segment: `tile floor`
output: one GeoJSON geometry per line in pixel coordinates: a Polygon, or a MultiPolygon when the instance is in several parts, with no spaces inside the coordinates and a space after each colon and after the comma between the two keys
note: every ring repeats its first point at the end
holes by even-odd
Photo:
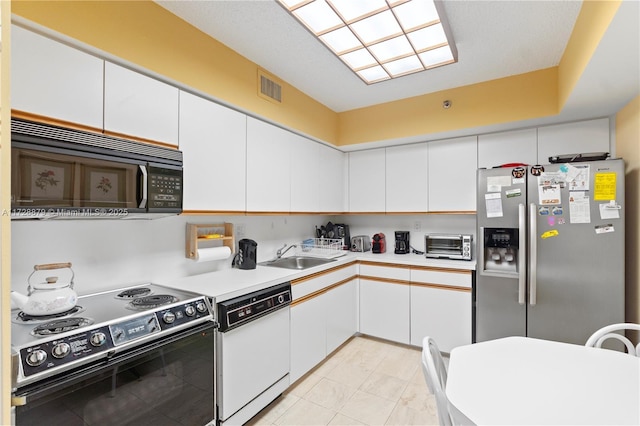
{"type": "Polygon", "coordinates": [[[433,395],[428,392],[422,371],[420,359],[420,349],[363,336],[356,336],[349,340],[322,363],[295,383],[284,393],[250,421],[248,425],[438,425],[436,402],[433,395]]]}

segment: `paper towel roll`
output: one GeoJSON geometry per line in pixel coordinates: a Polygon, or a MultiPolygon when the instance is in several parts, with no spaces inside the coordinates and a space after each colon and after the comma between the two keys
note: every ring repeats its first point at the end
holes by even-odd
{"type": "Polygon", "coordinates": [[[221,247],[207,248],[197,250],[196,262],[206,262],[211,261],[228,259],[231,254],[231,249],[225,245],[221,247]]]}

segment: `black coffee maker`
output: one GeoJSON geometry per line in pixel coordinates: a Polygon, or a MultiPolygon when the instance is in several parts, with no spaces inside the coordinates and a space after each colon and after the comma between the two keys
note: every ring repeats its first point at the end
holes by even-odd
{"type": "Polygon", "coordinates": [[[395,231],[395,247],[394,254],[405,254],[410,253],[410,231],[395,231]]]}
{"type": "Polygon", "coordinates": [[[234,257],[233,261],[233,265],[241,269],[246,270],[255,269],[257,264],[257,244],[254,240],[248,239],[241,239],[238,244],[238,253],[234,257]]]}

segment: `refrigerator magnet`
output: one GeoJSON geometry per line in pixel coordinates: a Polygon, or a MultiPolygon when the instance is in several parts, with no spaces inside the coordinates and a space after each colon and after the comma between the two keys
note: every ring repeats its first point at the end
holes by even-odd
{"type": "Polygon", "coordinates": [[[554,230],[547,231],[542,234],[541,237],[543,239],[547,239],[553,237],[555,237],[559,235],[559,233],[558,231],[554,229],[554,230]]]}
{"type": "Polygon", "coordinates": [[[511,198],[521,196],[522,192],[520,188],[516,188],[518,189],[507,190],[506,189],[505,194],[507,198],[511,198]]]}
{"type": "Polygon", "coordinates": [[[538,211],[539,215],[543,216],[547,216],[551,213],[550,212],[549,208],[545,206],[542,206],[538,208],[538,211]]]}
{"type": "Polygon", "coordinates": [[[524,177],[526,173],[526,169],[523,167],[517,167],[512,170],[512,175],[514,179],[520,179],[524,177]]]}
{"type": "Polygon", "coordinates": [[[555,206],[551,209],[551,213],[555,216],[563,215],[563,208],[560,206],[555,206]]]}
{"type": "Polygon", "coordinates": [[[601,225],[595,226],[595,230],[596,234],[611,233],[615,231],[613,224],[608,224],[604,225],[601,225]]]}
{"type": "Polygon", "coordinates": [[[534,165],[536,166],[532,166],[530,170],[531,175],[536,176],[540,176],[544,171],[544,167],[540,165],[534,165]]]}
{"type": "Polygon", "coordinates": [[[547,219],[548,225],[550,226],[554,226],[555,224],[555,217],[551,216],[550,215],[547,219]]]}

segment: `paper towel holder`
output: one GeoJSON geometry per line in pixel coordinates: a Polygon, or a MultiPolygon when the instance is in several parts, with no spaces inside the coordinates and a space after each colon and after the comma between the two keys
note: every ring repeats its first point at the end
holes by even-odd
{"type": "Polygon", "coordinates": [[[230,248],[232,255],[234,251],[235,242],[234,237],[234,227],[233,223],[226,223],[208,224],[201,224],[187,223],[186,232],[186,237],[185,254],[188,259],[196,260],[198,249],[202,242],[202,246],[213,247],[222,245],[230,248]]]}

